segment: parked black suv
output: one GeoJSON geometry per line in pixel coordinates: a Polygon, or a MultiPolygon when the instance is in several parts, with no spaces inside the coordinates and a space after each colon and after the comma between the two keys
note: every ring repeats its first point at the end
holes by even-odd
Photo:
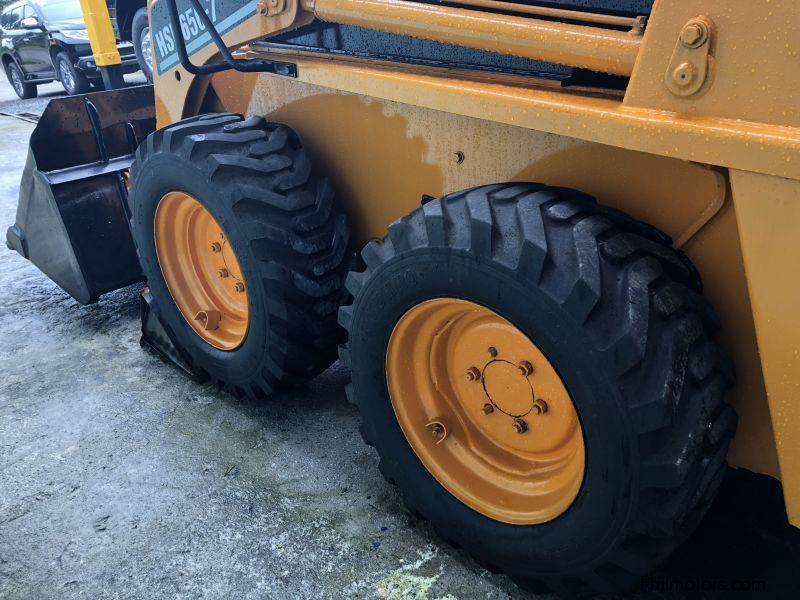
{"type": "MultiPolygon", "coordinates": [[[[95,63],[82,14],[79,0],[21,0],[8,6],[0,15],[0,59],[10,83],[21,99],[34,98],[37,94],[37,85],[58,79],[69,94],[80,94],[89,91],[91,85],[100,83],[101,75],[95,63]]],[[[127,41],[118,44],[124,74],[134,72],[139,69],[133,45],[127,41]]]]}

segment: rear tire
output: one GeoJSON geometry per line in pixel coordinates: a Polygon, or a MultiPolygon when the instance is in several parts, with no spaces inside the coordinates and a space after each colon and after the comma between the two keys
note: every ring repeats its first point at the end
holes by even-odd
{"type": "MultiPolygon", "coordinates": [[[[383,243],[370,243],[362,253],[367,270],[349,275],[347,285],[355,300],[340,310],[340,321],[350,336],[340,355],[351,370],[352,384],[346,389],[363,416],[362,435],[378,451],[382,474],[398,487],[409,509],[429,519],[440,536],[471,553],[484,566],[507,573],[525,588],[542,581],[561,595],[627,591],[666,558],[693,530],[709,506],[725,470],[727,450],[736,425],[736,415],[721,399],[733,380],[732,364],[711,340],[719,324],[702,295],[696,272],[684,255],[671,248],[665,235],[616,211],[598,206],[592,198],[575,191],[522,183],[480,187],[432,201],[391,225],[383,243]],[[426,469],[398,423],[386,376],[387,347],[396,324],[411,308],[433,298],[461,298],[501,314],[540,348],[563,379],[577,409],[585,438],[586,468],[578,495],[563,514],[543,523],[516,525],[495,520],[457,500],[426,469]]],[[[416,355],[407,362],[407,378],[420,382],[418,370],[416,355]]],[[[439,379],[435,390],[458,388],[439,379]]]]}
{"type": "Polygon", "coordinates": [[[296,135],[285,125],[266,123],[263,118],[226,114],[212,114],[183,120],[155,132],[138,148],[136,162],[131,171],[132,186],[130,195],[133,237],[153,298],[152,306],[168,333],[200,376],[208,377],[240,397],[263,398],[280,385],[298,383],[314,377],[334,362],[343,332],[336,322],[336,312],[347,295],[343,285],[349,233],[344,216],[333,210],[333,192],[328,180],[316,174],[296,135]],[[154,227],[156,210],[163,196],[173,191],[182,191],[199,201],[224,230],[240,265],[249,301],[249,326],[242,344],[233,350],[219,350],[202,339],[189,324],[170,294],[156,254],[154,227]]]}
{"type": "Polygon", "coordinates": [[[37,84],[25,82],[24,74],[20,68],[16,63],[10,62],[7,68],[8,79],[11,84],[13,89],[20,99],[29,99],[36,98],[38,94],[38,89],[37,84]]]}
{"type": "Polygon", "coordinates": [[[132,21],[132,41],[139,66],[146,78],[148,83],[153,83],[153,78],[152,57],[150,39],[150,33],[147,7],[142,7],[135,14],[132,21]]]}
{"type": "Polygon", "coordinates": [[[56,57],[55,63],[58,76],[64,88],[69,95],[77,95],[84,94],[90,91],[91,87],[90,83],[86,76],[75,68],[71,59],[66,52],[61,52],[56,57]]]}

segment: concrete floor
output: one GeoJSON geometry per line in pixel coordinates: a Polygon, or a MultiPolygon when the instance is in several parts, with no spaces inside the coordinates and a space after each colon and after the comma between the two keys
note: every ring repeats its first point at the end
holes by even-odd
{"type": "MultiPolygon", "coordinates": [[[[257,403],[239,401],[211,387],[194,384],[139,346],[138,289],[130,288],[105,296],[95,306],[79,306],[24,259],[2,247],[0,251],[0,598],[466,598],[526,597],[507,578],[486,572],[461,552],[439,542],[428,525],[408,514],[395,491],[378,473],[376,454],[359,440],[357,411],[346,402],[342,389],[346,375],[338,364],[306,387],[257,403]]],[[[682,587],[639,591],[633,598],[729,598],[718,589],[742,578],[767,580],[769,593],[753,597],[788,598],[799,588],[800,539],[785,524],[777,484],[730,481],[707,523],[658,576],[689,583],[700,577],[718,582],[715,592],[697,594],[682,587]]],[[[20,173],[32,124],[0,115],[0,230],[14,222],[20,173]]],[[[0,85],[0,112],[9,93],[5,80],[0,85]]],[[[15,110],[36,110],[15,102],[15,110]]]]}

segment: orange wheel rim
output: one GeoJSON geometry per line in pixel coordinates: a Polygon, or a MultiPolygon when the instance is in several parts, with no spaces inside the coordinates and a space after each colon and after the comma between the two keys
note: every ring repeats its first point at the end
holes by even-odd
{"type": "Polygon", "coordinates": [[[556,518],[572,504],[582,484],[585,466],[585,450],[581,425],[570,395],[556,370],[537,346],[509,321],[483,306],[460,299],[441,298],[423,302],[406,312],[395,327],[389,341],[386,362],[387,382],[393,408],[404,434],[419,459],[443,487],[468,506],[490,518],[510,524],[540,524],[556,518]]]}
{"type": "Polygon", "coordinates": [[[185,320],[204,341],[221,350],[232,350],[240,346],[246,337],[249,323],[249,306],[247,290],[239,263],[225,232],[207,209],[193,197],[185,192],[173,191],[163,196],[156,209],[154,227],[155,246],[160,267],[170,293],[185,320]]]}

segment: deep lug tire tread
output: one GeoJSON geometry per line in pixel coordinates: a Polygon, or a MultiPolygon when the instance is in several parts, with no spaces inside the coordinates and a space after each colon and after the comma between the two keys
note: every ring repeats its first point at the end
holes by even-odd
{"type": "Polygon", "coordinates": [[[239,397],[262,398],[282,384],[295,384],[314,377],[335,361],[337,345],[343,340],[343,331],[336,322],[337,309],[348,297],[343,282],[347,267],[345,257],[349,240],[349,231],[345,218],[333,209],[333,191],[329,183],[312,170],[311,161],[293,131],[284,125],[269,123],[259,117],[245,118],[237,114],[210,114],[189,118],[154,132],[138,149],[136,162],[131,171],[133,186],[130,200],[135,204],[137,171],[152,157],[166,153],[178,156],[201,172],[208,183],[231,208],[236,221],[235,226],[249,241],[249,249],[259,262],[261,281],[248,284],[262,285],[266,293],[269,317],[269,353],[250,381],[230,381],[205,364],[201,353],[186,347],[194,367],[239,397]]]}

